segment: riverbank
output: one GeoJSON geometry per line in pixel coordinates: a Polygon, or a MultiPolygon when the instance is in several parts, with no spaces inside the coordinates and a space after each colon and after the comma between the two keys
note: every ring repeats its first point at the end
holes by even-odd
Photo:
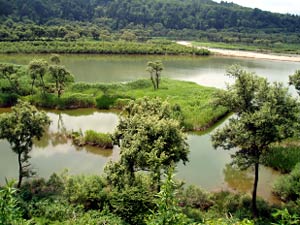
{"type": "Polygon", "coordinates": [[[216,48],[201,46],[195,46],[192,42],[184,41],[178,41],[177,43],[182,45],[184,46],[195,47],[201,49],[205,48],[205,49],[209,50],[212,54],[222,56],[238,57],[251,58],[259,59],[276,60],[283,61],[300,62],[300,55],[275,54],[263,53],[252,51],[234,50],[226,49],[216,48]]]}
{"type": "Polygon", "coordinates": [[[211,53],[206,49],[196,48],[191,48],[169,41],[143,42],[136,42],[116,41],[112,42],[94,41],[21,41],[19,42],[0,42],[0,54],[24,53],[29,54],[29,53],[40,54],[52,53],[67,54],[120,54],[155,55],[193,55],[206,56],[211,53]]]}

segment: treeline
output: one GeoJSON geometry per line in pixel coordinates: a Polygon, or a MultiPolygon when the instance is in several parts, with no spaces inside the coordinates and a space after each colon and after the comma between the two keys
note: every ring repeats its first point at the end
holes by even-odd
{"type": "Polygon", "coordinates": [[[74,40],[82,38],[91,38],[97,40],[117,40],[121,39],[146,40],[152,37],[186,38],[233,43],[240,42],[247,43],[266,44],[279,42],[288,43],[300,43],[300,16],[274,13],[242,7],[232,3],[221,2],[217,3],[210,0],[189,0],[185,1],[175,0],[164,1],[160,0],[151,1],[141,0],[132,1],[128,0],[84,0],[68,1],[58,0],[53,1],[45,0],[16,0],[10,1],[0,0],[0,40],[4,41],[37,40],[50,40],[54,39],[67,40],[74,40]]]}
{"type": "Polygon", "coordinates": [[[0,53],[78,53],[101,54],[149,54],[164,55],[168,54],[173,55],[209,55],[210,53],[208,50],[204,49],[193,48],[180,45],[170,41],[154,41],[145,43],[120,41],[112,42],[81,41],[72,42],[56,41],[34,41],[32,42],[0,42],[0,53]]]}

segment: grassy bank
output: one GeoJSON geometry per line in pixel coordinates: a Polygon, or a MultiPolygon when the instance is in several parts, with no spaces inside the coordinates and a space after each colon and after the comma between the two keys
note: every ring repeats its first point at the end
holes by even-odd
{"type": "Polygon", "coordinates": [[[193,42],[191,43],[195,46],[203,47],[216,48],[232,50],[254,51],[257,52],[274,53],[295,54],[300,54],[300,44],[296,44],[278,43],[268,45],[262,44],[248,44],[236,43],[236,44],[220,42],[193,42]]]}
{"type": "Polygon", "coordinates": [[[69,87],[61,98],[59,98],[53,94],[47,94],[46,97],[40,94],[24,97],[35,105],[44,107],[65,109],[70,108],[95,107],[101,109],[120,109],[127,104],[130,100],[134,100],[146,96],[153,98],[158,97],[163,100],[167,99],[173,105],[174,109],[182,111],[183,117],[183,124],[187,130],[204,130],[212,125],[226,114],[227,110],[222,107],[218,107],[214,108],[212,104],[214,94],[218,91],[216,88],[204,87],[192,82],[179,81],[168,79],[163,79],[161,82],[161,88],[157,90],[153,89],[150,79],[144,79],[126,83],[110,83],[112,84],[100,83],[95,84],[87,83],[77,83],[73,84],[69,87]]]}
{"type": "Polygon", "coordinates": [[[191,48],[177,44],[173,42],[168,41],[160,42],[148,42],[150,43],[133,42],[117,41],[113,42],[91,41],[27,41],[25,42],[0,42],[0,53],[50,53],[73,54],[80,54],[84,53],[89,54],[150,54],[164,55],[166,54],[175,55],[209,55],[210,53],[208,50],[202,49],[191,48]]]}

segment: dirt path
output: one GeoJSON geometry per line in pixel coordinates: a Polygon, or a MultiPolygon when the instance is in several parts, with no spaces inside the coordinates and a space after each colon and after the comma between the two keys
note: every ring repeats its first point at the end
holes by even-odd
{"type": "MultiPolygon", "coordinates": [[[[198,47],[199,48],[204,48],[209,50],[216,55],[228,56],[239,57],[252,58],[261,59],[278,60],[283,61],[300,62],[300,56],[298,55],[293,56],[289,55],[283,55],[267,54],[255,52],[248,51],[232,50],[220,49],[216,48],[198,47]]],[[[191,42],[183,41],[179,41],[176,43],[187,46],[192,46],[191,42]]]]}

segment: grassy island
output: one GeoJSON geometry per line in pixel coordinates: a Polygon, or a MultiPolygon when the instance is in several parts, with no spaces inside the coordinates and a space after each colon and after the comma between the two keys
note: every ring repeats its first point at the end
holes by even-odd
{"type": "Polygon", "coordinates": [[[48,94],[44,97],[42,94],[30,95],[25,97],[27,100],[38,106],[50,108],[58,108],[62,109],[75,108],[95,107],[99,109],[122,109],[130,100],[134,100],[146,96],[153,98],[158,97],[163,100],[167,99],[175,109],[182,111],[183,117],[183,123],[186,130],[203,130],[209,127],[225,115],[227,114],[227,109],[223,107],[213,107],[212,102],[215,94],[218,90],[215,88],[201,86],[195,83],[168,79],[162,79],[161,88],[154,91],[150,80],[143,79],[125,83],[75,83],[69,86],[62,97],[60,98],[53,94],[48,94]]]}
{"type": "Polygon", "coordinates": [[[182,123],[186,130],[203,130],[211,126],[228,112],[226,108],[222,107],[214,107],[212,103],[215,95],[218,89],[209,87],[204,87],[192,82],[181,81],[168,79],[162,79],[160,85],[160,89],[154,90],[150,79],[143,79],[125,83],[83,83],[75,82],[65,69],[61,66],[49,65],[50,70],[45,69],[44,74],[40,73],[42,70],[35,69],[47,67],[43,61],[35,60],[27,66],[21,66],[9,64],[1,64],[1,69],[3,76],[0,77],[0,87],[1,91],[0,98],[0,107],[10,106],[14,104],[18,98],[26,100],[37,106],[41,107],[61,109],[87,108],[110,109],[121,109],[131,101],[146,96],[153,98],[157,97],[163,100],[168,100],[174,109],[174,112],[182,112],[182,123]],[[55,79],[56,72],[61,72],[66,79],[63,81],[55,79]],[[32,76],[32,70],[34,72],[39,76],[32,76]]]}

